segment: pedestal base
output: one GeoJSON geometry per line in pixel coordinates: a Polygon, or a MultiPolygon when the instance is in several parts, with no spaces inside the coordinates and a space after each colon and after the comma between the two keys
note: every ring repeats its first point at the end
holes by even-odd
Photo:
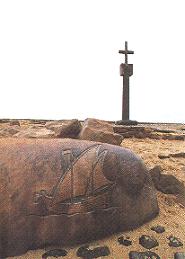
{"type": "Polygon", "coordinates": [[[120,121],[115,121],[115,124],[118,125],[136,125],[139,123],[137,121],[131,120],[118,120],[120,121]]]}

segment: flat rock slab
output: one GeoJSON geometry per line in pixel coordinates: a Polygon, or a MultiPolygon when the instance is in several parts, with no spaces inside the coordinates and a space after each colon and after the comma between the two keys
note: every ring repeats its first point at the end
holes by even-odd
{"type": "Polygon", "coordinates": [[[140,225],[156,216],[159,212],[158,205],[151,177],[141,159],[128,149],[112,145],[96,142],[67,139],[20,139],[9,138],[0,140],[0,231],[1,235],[0,244],[0,258],[22,254],[29,249],[34,249],[49,245],[68,245],[90,241],[118,231],[131,229],[140,225]]]}

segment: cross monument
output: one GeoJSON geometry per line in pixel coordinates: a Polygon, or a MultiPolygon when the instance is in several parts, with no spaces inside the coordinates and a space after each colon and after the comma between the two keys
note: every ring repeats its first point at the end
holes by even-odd
{"type": "Polygon", "coordinates": [[[128,45],[126,40],[125,42],[125,50],[119,50],[119,53],[125,55],[125,63],[120,65],[120,76],[123,76],[123,86],[122,103],[122,120],[125,121],[129,121],[129,77],[133,75],[133,64],[128,64],[128,54],[134,54],[134,51],[128,50],[128,45]]]}

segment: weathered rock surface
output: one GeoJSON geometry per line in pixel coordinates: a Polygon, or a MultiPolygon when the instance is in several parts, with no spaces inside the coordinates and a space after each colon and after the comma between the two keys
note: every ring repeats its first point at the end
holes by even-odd
{"type": "Polygon", "coordinates": [[[55,136],[61,138],[77,138],[80,132],[82,127],[80,122],[76,119],[72,120],[60,122],[56,122],[56,121],[46,123],[46,128],[55,132],[55,136]]]}
{"type": "Polygon", "coordinates": [[[150,174],[154,183],[155,188],[160,191],[166,194],[184,194],[185,192],[185,187],[183,183],[178,180],[175,176],[171,175],[161,174],[162,170],[160,166],[155,166],[154,168],[150,170],[150,174]]]}
{"type": "Polygon", "coordinates": [[[115,125],[113,128],[115,133],[119,133],[120,134],[125,138],[133,138],[131,137],[140,138],[144,138],[159,139],[178,140],[185,140],[185,136],[184,132],[177,130],[172,130],[156,128],[150,126],[150,124],[148,125],[144,125],[140,124],[136,126],[127,126],[115,125]]]}
{"type": "Polygon", "coordinates": [[[8,126],[8,127],[1,129],[0,130],[0,137],[10,137],[14,135],[20,131],[19,127],[15,126],[14,127],[8,126]]]}
{"type": "Polygon", "coordinates": [[[156,216],[159,210],[154,188],[149,174],[141,159],[129,150],[113,145],[68,139],[20,139],[9,138],[0,140],[0,233],[0,258],[16,255],[26,252],[29,248],[33,249],[47,245],[61,245],[87,241],[91,239],[95,239],[117,231],[129,229],[138,226],[156,216]]]}
{"type": "Polygon", "coordinates": [[[114,133],[113,129],[113,125],[105,121],[94,119],[86,119],[83,124],[83,126],[79,136],[80,139],[86,140],[95,141],[112,144],[115,145],[120,145],[123,139],[123,138],[120,134],[114,133]]]}
{"type": "Polygon", "coordinates": [[[21,126],[19,120],[14,120],[10,121],[9,125],[12,126],[21,126]]]}
{"type": "Polygon", "coordinates": [[[24,130],[22,130],[13,135],[13,137],[20,138],[51,138],[55,136],[55,132],[47,129],[45,128],[35,128],[31,127],[33,128],[28,128],[24,130]]]}

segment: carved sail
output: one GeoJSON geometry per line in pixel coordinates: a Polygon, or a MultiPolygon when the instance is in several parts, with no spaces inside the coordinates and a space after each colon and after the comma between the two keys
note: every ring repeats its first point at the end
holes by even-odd
{"type": "Polygon", "coordinates": [[[110,185],[112,182],[107,179],[104,175],[102,169],[102,165],[104,161],[104,159],[107,153],[107,151],[103,151],[99,156],[98,161],[94,169],[93,174],[93,192],[99,191],[100,190],[105,186],[110,185]]]}
{"type": "Polygon", "coordinates": [[[95,191],[103,186],[113,183],[108,180],[104,177],[102,170],[102,165],[107,151],[104,151],[99,154],[99,146],[95,146],[90,148],[82,153],[69,167],[65,174],[65,177],[61,181],[58,187],[58,191],[54,199],[54,203],[58,203],[69,202],[73,203],[78,196],[84,198],[90,195],[94,194],[95,191]],[[83,164],[83,167],[80,166],[83,164]]]}

